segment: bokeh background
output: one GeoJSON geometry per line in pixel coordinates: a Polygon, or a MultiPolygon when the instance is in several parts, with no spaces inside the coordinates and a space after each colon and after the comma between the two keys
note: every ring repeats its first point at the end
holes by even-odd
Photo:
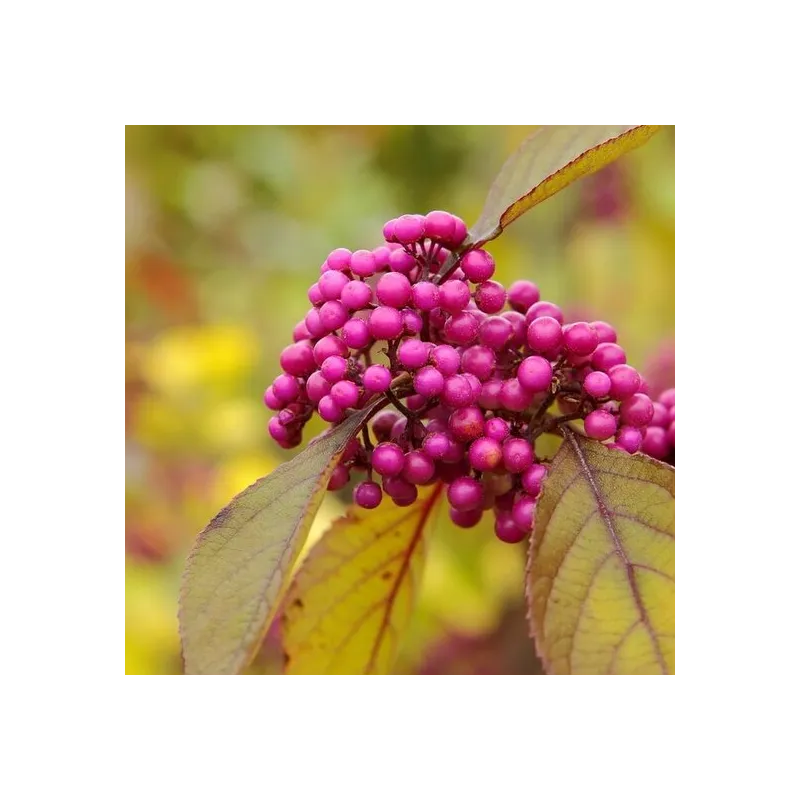
{"type": "MultiPolygon", "coordinates": [[[[290,456],[270,442],[262,393],[278,370],[278,355],[308,307],[306,291],[330,249],[378,246],[384,221],[394,216],[440,208],[456,213],[470,225],[478,218],[487,190],[504,160],[532,129],[524,127],[372,126],[355,127],[129,126],[126,131],[126,668],[127,674],[175,674],[181,671],[177,625],[177,589],[183,561],[196,534],[232,496],[290,456]]],[[[640,149],[531,210],[488,247],[498,264],[498,280],[533,279],[544,297],[561,305],[569,318],[604,319],[616,326],[631,363],[644,369],[652,388],[674,384],[674,128],[666,128],[640,149]]],[[[500,544],[487,527],[464,531],[442,524],[432,539],[419,609],[400,658],[399,672],[429,674],[520,674],[540,671],[526,628],[522,589],[525,547],[500,544]]],[[[328,496],[311,533],[313,542],[350,499],[345,492],[328,496]]],[[[280,648],[275,635],[268,636],[252,672],[280,672],[280,648]]],[[[305,441],[322,429],[309,424],[305,441]]]]}

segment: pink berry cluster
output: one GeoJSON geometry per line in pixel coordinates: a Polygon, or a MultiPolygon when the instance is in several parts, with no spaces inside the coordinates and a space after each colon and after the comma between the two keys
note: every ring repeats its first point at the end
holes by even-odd
{"type": "Polygon", "coordinates": [[[653,403],[654,409],[653,417],[644,432],[640,450],[647,455],[674,465],[675,461],[675,388],[670,388],[661,392],[653,403]]]}
{"type": "Polygon", "coordinates": [[[452,520],[462,528],[476,525],[486,510],[494,510],[496,535],[505,542],[520,542],[532,529],[535,507],[547,469],[547,461],[536,454],[536,439],[572,420],[582,420],[586,435],[633,454],[648,440],[656,409],[638,372],[628,364],[613,327],[602,321],[565,324],[560,307],[542,299],[535,283],[518,280],[507,289],[494,279],[495,261],[485,249],[462,247],[468,231],[462,220],[446,211],[433,211],[425,215],[405,215],[385,223],[384,244],[371,250],[336,249],[329,254],[308,294],[312,307],[294,330],[294,343],[284,349],[279,360],[283,371],[265,392],[264,403],[278,414],[269,423],[269,433],[279,445],[289,448],[299,445],[303,427],[314,412],[333,426],[381,395],[370,424],[346,448],[327,487],[335,491],[347,485],[353,471],[365,474],[353,491],[354,501],[363,508],[377,508],[385,492],[399,507],[414,503],[420,486],[444,481],[452,520]]]}

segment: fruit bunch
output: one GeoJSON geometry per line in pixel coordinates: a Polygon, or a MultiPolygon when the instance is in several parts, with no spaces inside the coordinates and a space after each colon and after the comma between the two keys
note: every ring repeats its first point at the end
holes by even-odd
{"type": "Polygon", "coordinates": [[[505,542],[520,542],[532,529],[535,507],[547,469],[547,460],[536,455],[537,438],[581,419],[586,435],[631,453],[650,446],[657,405],[647,396],[640,373],[628,364],[613,327],[601,321],[565,324],[560,307],[542,299],[535,283],[519,280],[507,288],[492,279],[496,263],[486,250],[463,245],[468,231],[460,218],[440,210],[424,215],[405,215],[387,222],[383,229],[385,243],[371,250],[334,249],[322,264],[319,279],[309,289],[310,310],[294,330],[294,342],[281,352],[281,373],[265,392],[264,403],[278,414],[269,421],[269,433],[278,444],[289,449],[300,444],[303,426],[315,412],[333,426],[378,398],[371,421],[347,446],[330,480],[329,490],[342,489],[354,472],[364,474],[353,490],[354,502],[365,508],[377,508],[385,493],[399,507],[414,503],[420,485],[445,482],[452,521],[463,528],[476,525],[486,510],[494,510],[496,535],[505,542]]]}
{"type": "Polygon", "coordinates": [[[653,417],[644,432],[640,450],[650,456],[674,465],[675,461],[675,388],[670,388],[661,392],[653,403],[654,409],[653,417]]]}

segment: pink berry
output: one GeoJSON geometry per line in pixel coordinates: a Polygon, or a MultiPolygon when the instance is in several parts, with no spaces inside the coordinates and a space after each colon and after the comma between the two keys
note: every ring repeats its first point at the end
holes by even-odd
{"type": "Polygon", "coordinates": [[[334,423],[340,421],[344,415],[343,410],[336,402],[331,395],[326,395],[320,399],[318,406],[318,412],[321,418],[327,422],[334,423]]]}
{"type": "Polygon", "coordinates": [[[675,387],[662,391],[658,398],[659,402],[663,404],[667,409],[671,408],[675,406],[675,387]]]}
{"type": "Polygon", "coordinates": [[[442,398],[445,404],[451,408],[460,408],[471,404],[473,392],[472,387],[464,375],[453,375],[445,378],[442,394],[442,398]]]}
{"type": "Polygon", "coordinates": [[[349,482],[350,476],[349,470],[343,465],[339,464],[334,469],[329,480],[327,488],[328,491],[337,491],[345,486],[349,482]]]}
{"type": "Polygon", "coordinates": [[[277,398],[271,385],[266,390],[263,397],[264,403],[266,407],[272,410],[279,410],[284,407],[284,403],[277,398]]]}
{"type": "Polygon", "coordinates": [[[467,312],[460,312],[451,316],[444,325],[444,335],[447,340],[455,344],[462,345],[467,345],[474,341],[477,335],[478,327],[479,324],[473,315],[467,312]]]}
{"type": "Polygon", "coordinates": [[[593,371],[586,376],[583,382],[583,387],[587,394],[594,398],[607,397],[611,386],[611,381],[606,373],[598,371],[593,371]]]}
{"type": "MultiPolygon", "coordinates": [[[[360,277],[366,278],[374,275],[377,270],[376,258],[374,252],[362,249],[354,252],[351,257],[350,262],[350,269],[353,274],[360,277]]],[[[388,259],[389,254],[387,250],[386,257],[388,259]]]]}
{"type": "Polygon", "coordinates": [[[346,359],[337,355],[332,355],[325,359],[322,364],[320,371],[324,379],[330,383],[334,383],[344,379],[348,370],[348,363],[346,359]]]}
{"type": "Polygon", "coordinates": [[[450,416],[448,422],[450,433],[455,440],[461,442],[468,442],[478,438],[482,434],[484,426],[484,419],[483,414],[480,409],[475,406],[469,406],[455,409],[450,416]]]}
{"type": "Polygon", "coordinates": [[[371,251],[374,259],[375,267],[375,271],[378,272],[388,270],[390,265],[390,259],[392,251],[389,246],[384,245],[375,248],[371,251]]]}
{"type": "Polygon", "coordinates": [[[273,382],[272,387],[275,397],[283,403],[290,403],[297,398],[300,393],[300,385],[296,377],[286,374],[281,374],[273,382]]]}
{"type": "Polygon", "coordinates": [[[534,283],[524,280],[520,280],[511,284],[508,291],[508,301],[512,308],[516,311],[524,313],[532,306],[539,301],[540,295],[539,289],[534,283]]]}
{"type": "Polygon", "coordinates": [[[387,306],[379,306],[371,312],[368,323],[369,329],[372,336],[377,339],[390,340],[398,337],[403,332],[403,321],[401,313],[397,309],[387,306]]]}
{"type": "Polygon", "coordinates": [[[463,271],[467,279],[474,283],[481,283],[490,279],[494,273],[495,269],[495,262],[491,255],[487,252],[481,249],[468,251],[462,258],[460,262],[460,267],[463,271]]]}
{"type": "Polygon", "coordinates": [[[457,216],[453,215],[455,222],[455,229],[452,238],[449,243],[453,247],[459,246],[467,236],[467,227],[463,220],[457,216]]]}
{"type": "Polygon", "coordinates": [[[641,446],[641,451],[650,456],[657,459],[664,459],[667,455],[669,451],[669,445],[667,433],[664,429],[651,426],[646,428],[641,446]]]}
{"type": "Polygon", "coordinates": [[[478,508],[467,511],[464,511],[450,507],[449,511],[449,515],[452,522],[457,526],[466,529],[474,527],[480,522],[483,514],[483,508],[478,508]]]}
{"type": "Polygon", "coordinates": [[[312,305],[320,305],[325,299],[319,284],[315,282],[308,288],[307,296],[312,305]]]}
{"type": "Polygon", "coordinates": [[[419,313],[411,309],[407,308],[402,310],[403,327],[404,333],[413,336],[419,334],[423,327],[423,320],[419,313]]]}
{"type": "Polygon", "coordinates": [[[317,365],[321,366],[328,357],[335,355],[346,357],[349,351],[342,339],[337,336],[331,335],[327,335],[322,338],[314,345],[313,352],[314,359],[317,365]]]}
{"type": "Polygon", "coordinates": [[[329,300],[322,305],[319,311],[320,320],[325,328],[326,332],[332,332],[343,326],[350,316],[347,308],[339,300],[329,300]]]}
{"type": "Polygon", "coordinates": [[[440,242],[449,242],[452,238],[455,232],[456,226],[456,220],[452,215],[444,211],[435,210],[428,213],[425,217],[425,233],[427,237],[440,242]]]}
{"type": "Polygon", "coordinates": [[[617,339],[617,334],[615,329],[608,323],[601,321],[595,321],[590,324],[597,334],[599,343],[616,343],[617,339]]]}
{"type": "Polygon", "coordinates": [[[475,345],[464,350],[461,359],[461,367],[464,372],[468,372],[476,377],[481,381],[488,380],[495,368],[495,354],[492,349],[481,345],[475,345]]]}
{"type": "Polygon", "coordinates": [[[412,287],[412,292],[413,304],[419,309],[423,311],[429,311],[438,306],[439,300],[439,294],[438,287],[430,281],[422,281],[415,283],[412,287]]]}
{"type": "Polygon", "coordinates": [[[350,250],[346,248],[338,248],[331,252],[326,259],[327,263],[331,270],[343,271],[349,268],[351,256],[352,255],[350,250]]]}
{"type": "Polygon", "coordinates": [[[405,458],[402,449],[397,445],[392,442],[384,442],[377,445],[372,452],[371,464],[373,469],[379,474],[383,476],[398,476],[402,471],[405,464],[405,458]]]}
{"type": "Polygon", "coordinates": [[[521,313],[514,311],[509,311],[502,314],[501,318],[508,320],[512,326],[512,336],[510,344],[514,348],[522,347],[526,343],[527,327],[525,318],[521,313]]]}
{"type": "Polygon", "coordinates": [[[562,328],[560,323],[554,317],[546,316],[536,317],[528,326],[527,331],[527,342],[529,346],[533,351],[543,353],[559,348],[562,342],[562,328]]]}
{"type": "Polygon", "coordinates": [[[611,367],[607,372],[611,380],[611,388],[609,394],[612,399],[619,400],[624,400],[632,396],[639,390],[641,382],[641,378],[638,372],[632,367],[624,364],[611,367]]]}
{"type": "Polygon", "coordinates": [[[386,367],[382,365],[370,365],[364,372],[362,376],[362,382],[365,389],[371,392],[378,393],[384,392],[389,388],[392,379],[390,370],[386,367]]]}
{"type": "Polygon", "coordinates": [[[402,366],[410,370],[416,370],[427,364],[432,346],[429,342],[423,342],[417,339],[406,339],[401,342],[398,348],[397,356],[402,366]]]}
{"type": "Polygon", "coordinates": [[[615,432],[617,428],[617,421],[615,417],[606,410],[598,409],[589,413],[585,419],[584,424],[586,435],[594,439],[602,441],[612,436],[615,432]]]}
{"type": "Polygon", "coordinates": [[[526,310],[525,318],[528,324],[538,318],[547,316],[552,317],[562,324],[564,320],[563,313],[560,307],[555,304],[545,301],[537,301],[526,310]]]}
{"type": "Polygon", "coordinates": [[[391,272],[383,275],[379,280],[376,289],[376,295],[378,299],[383,305],[398,308],[402,308],[410,301],[412,292],[410,283],[407,277],[403,274],[396,272],[391,272]]]}
{"type": "Polygon", "coordinates": [[[366,509],[372,509],[376,508],[380,505],[382,498],[382,491],[380,486],[376,483],[372,481],[364,481],[356,485],[353,495],[354,502],[359,506],[366,509]]]}
{"type": "Polygon", "coordinates": [[[466,283],[456,280],[447,280],[439,286],[439,303],[442,308],[452,314],[454,314],[466,308],[470,300],[470,291],[466,283]]]}
{"type": "Polygon", "coordinates": [[[310,334],[304,321],[301,321],[294,326],[293,333],[293,340],[295,343],[301,341],[311,338],[311,334],[310,334]]]}
{"type": "Polygon", "coordinates": [[[316,337],[324,335],[327,331],[320,318],[318,308],[312,308],[307,313],[304,320],[306,327],[312,337],[316,337]]]}
{"type": "Polygon", "coordinates": [[[436,461],[440,460],[448,454],[452,441],[448,434],[441,432],[431,432],[425,438],[422,448],[426,454],[436,461]]]}
{"type": "Polygon", "coordinates": [[[414,388],[417,393],[427,398],[438,396],[443,391],[445,380],[441,372],[434,367],[427,366],[420,369],[415,375],[413,381],[414,388]]]}
{"type": "Polygon", "coordinates": [[[673,420],[669,425],[667,432],[667,440],[669,445],[674,448],[675,446],[675,421],[673,420]]]}
{"type": "Polygon", "coordinates": [[[485,435],[499,442],[503,442],[510,435],[510,426],[506,421],[499,417],[495,417],[486,421],[484,427],[485,435]]]}
{"type": "Polygon", "coordinates": [[[391,498],[395,504],[402,507],[411,505],[417,500],[418,494],[417,488],[406,480],[398,476],[388,476],[383,478],[383,486],[384,490],[391,498]]]}
{"type": "Polygon", "coordinates": [[[516,412],[524,411],[529,407],[532,402],[532,394],[522,386],[518,378],[515,378],[504,381],[500,393],[500,402],[502,406],[508,410],[516,412]]]}
{"type": "Polygon", "coordinates": [[[495,469],[501,464],[503,453],[501,445],[496,439],[488,437],[482,437],[477,439],[470,445],[468,453],[469,461],[472,468],[481,471],[490,471],[495,469]]]}
{"type": "Polygon", "coordinates": [[[435,471],[435,465],[433,459],[427,454],[420,450],[413,450],[405,455],[405,461],[402,475],[409,483],[417,485],[423,485],[429,482],[434,477],[435,471]]]}
{"type": "Polygon", "coordinates": [[[401,249],[392,251],[389,260],[389,266],[392,272],[404,274],[410,273],[416,264],[416,260],[412,255],[401,249]]]}
{"type": "Polygon", "coordinates": [[[532,356],[523,360],[519,365],[517,375],[520,385],[526,390],[532,393],[536,393],[549,389],[553,374],[552,367],[549,361],[539,356],[532,356]]]}
{"type": "Polygon", "coordinates": [[[531,531],[533,526],[536,503],[534,499],[527,495],[522,495],[515,503],[512,510],[512,519],[517,527],[527,532],[531,531]]]}
{"type": "Polygon", "coordinates": [[[325,300],[338,300],[344,287],[350,282],[346,275],[341,272],[335,271],[330,271],[323,274],[317,283],[320,293],[325,300]]]}
{"type": "Polygon", "coordinates": [[[506,301],[506,292],[502,284],[495,281],[487,280],[477,286],[475,292],[475,301],[478,308],[487,313],[497,313],[502,309],[506,301]]]}
{"type": "Polygon", "coordinates": [[[533,450],[530,444],[527,440],[520,438],[509,438],[504,441],[502,448],[503,456],[503,463],[506,469],[512,473],[521,473],[528,469],[533,463],[533,450]]]}
{"type": "MultiPolygon", "coordinates": [[[[360,281],[348,281],[341,291],[340,300],[347,309],[354,310],[364,309],[372,300],[372,289],[367,283],[360,281]]],[[[341,275],[341,273],[329,273],[333,275],[341,275]]]]}
{"type": "Polygon", "coordinates": [[[385,223],[383,229],[383,233],[384,239],[388,242],[395,242],[394,230],[396,219],[391,219],[385,223]]]}
{"type": "Polygon", "coordinates": [[[643,438],[642,433],[638,428],[623,425],[617,433],[615,439],[616,443],[626,451],[632,454],[637,452],[641,446],[643,438]]]}
{"type": "Polygon", "coordinates": [[[522,473],[521,480],[522,486],[526,493],[535,498],[540,492],[547,474],[547,470],[545,466],[541,464],[534,464],[522,473]]]}
{"type": "Polygon", "coordinates": [[[403,215],[395,220],[394,229],[394,238],[402,244],[410,244],[418,241],[424,237],[425,233],[425,219],[419,215],[403,215]]]}
{"type": "Polygon", "coordinates": [[[348,321],[343,327],[341,333],[341,337],[347,346],[354,349],[361,349],[365,347],[369,344],[371,339],[367,323],[363,319],[355,318],[348,321]]]}
{"type": "Polygon", "coordinates": [[[625,364],[626,360],[625,350],[615,343],[600,343],[592,354],[591,363],[594,369],[608,372],[612,367],[625,364]]]}
{"type": "Polygon", "coordinates": [[[513,544],[521,542],[527,535],[526,531],[518,527],[510,515],[496,516],[495,525],[495,533],[498,539],[506,543],[513,544]]]}
{"type": "Polygon", "coordinates": [[[500,351],[505,349],[513,335],[513,326],[509,321],[501,317],[489,317],[480,324],[478,334],[479,341],[484,345],[496,351],[500,351]]]}
{"type": "Polygon", "coordinates": [[[458,352],[451,345],[437,345],[431,352],[430,358],[432,362],[442,375],[446,377],[457,373],[461,364],[461,357],[458,352]]]}
{"type": "Polygon", "coordinates": [[[302,341],[288,346],[283,349],[280,356],[280,366],[286,373],[299,377],[305,377],[315,370],[315,366],[314,355],[315,351],[308,341],[302,341]]]}
{"type": "Polygon", "coordinates": [[[314,371],[308,378],[306,382],[306,391],[309,399],[312,403],[317,404],[324,397],[330,393],[331,384],[323,375],[321,371],[314,371]]]}
{"type": "Polygon", "coordinates": [[[669,416],[667,407],[663,404],[657,401],[653,403],[654,409],[653,418],[649,424],[658,427],[668,427],[669,421],[669,416]]]}
{"type": "Polygon", "coordinates": [[[563,345],[568,352],[579,356],[587,356],[594,352],[598,345],[598,337],[596,332],[587,322],[578,322],[573,324],[565,326],[562,330],[563,336],[563,345]]]}
{"type": "Polygon", "coordinates": [[[463,511],[468,511],[477,509],[481,507],[483,500],[483,488],[481,483],[475,479],[467,476],[457,478],[449,486],[447,492],[447,497],[450,504],[453,508],[463,511]]]}
{"type": "Polygon", "coordinates": [[[636,393],[621,402],[619,410],[621,420],[624,424],[639,428],[649,425],[652,421],[655,409],[652,401],[646,394],[640,393],[636,393]]]}

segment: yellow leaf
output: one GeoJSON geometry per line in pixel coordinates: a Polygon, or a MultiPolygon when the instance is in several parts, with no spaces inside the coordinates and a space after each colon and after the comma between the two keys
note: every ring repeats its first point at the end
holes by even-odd
{"type": "Polygon", "coordinates": [[[339,455],[351,438],[376,407],[373,403],[309,445],[298,455],[243,491],[218,513],[198,537],[188,558],[182,582],[179,606],[179,622],[186,674],[234,674],[246,667],[260,645],[288,584],[292,568],[305,540],[339,455]]]}
{"type": "Polygon", "coordinates": [[[531,628],[539,654],[551,674],[674,674],[674,469],[644,456],[630,456],[565,430],[565,439],[554,460],[538,507],[529,556],[527,590],[531,628]]]}
{"type": "Polygon", "coordinates": [[[441,485],[420,491],[420,497],[414,505],[405,508],[395,507],[388,499],[376,510],[352,509],[347,516],[337,521],[310,553],[295,577],[286,600],[283,628],[284,649],[288,659],[287,674],[387,674],[392,668],[401,636],[408,624],[419,586],[423,563],[426,527],[441,495],[441,485]]]}
{"type": "Polygon", "coordinates": [[[497,237],[505,227],[531,208],[564,188],[577,179],[595,172],[627,152],[645,143],[662,126],[542,126],[529,137],[505,163],[492,186],[480,217],[470,232],[470,240],[477,245],[497,237]]]}

